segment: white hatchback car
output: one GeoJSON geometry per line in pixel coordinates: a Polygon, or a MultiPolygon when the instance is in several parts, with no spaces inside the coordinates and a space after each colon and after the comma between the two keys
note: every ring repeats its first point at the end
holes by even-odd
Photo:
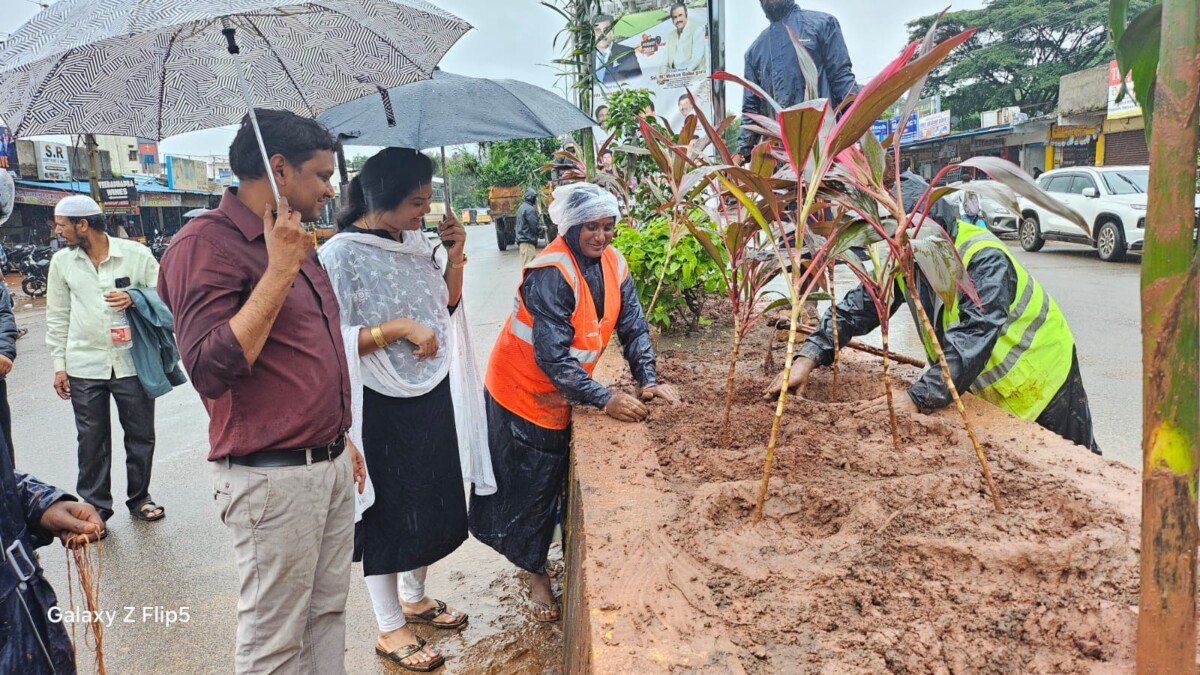
{"type": "Polygon", "coordinates": [[[1053,170],[1042,174],[1036,181],[1042,189],[1080,214],[1088,224],[1089,229],[1086,233],[1069,220],[1040,208],[1027,200],[1021,199],[1022,215],[1019,231],[1020,244],[1027,251],[1038,251],[1049,240],[1089,245],[1096,249],[1101,259],[1110,263],[1122,260],[1127,252],[1140,252],[1143,248],[1147,205],[1148,166],[1113,167],[1076,167],[1053,170]]]}

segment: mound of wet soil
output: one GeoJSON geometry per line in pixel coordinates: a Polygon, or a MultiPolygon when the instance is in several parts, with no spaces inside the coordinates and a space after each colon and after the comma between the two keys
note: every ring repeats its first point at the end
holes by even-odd
{"type": "MultiPolygon", "coordinates": [[[[710,632],[713,652],[727,652],[728,660],[706,654],[685,664],[684,650],[657,645],[667,665],[750,672],[1000,672],[1125,672],[1133,664],[1138,584],[1138,481],[1135,473],[974,399],[968,407],[1000,489],[1004,512],[994,512],[974,453],[957,412],[899,417],[900,451],[894,449],[887,415],[862,413],[865,402],[884,395],[879,359],[845,353],[835,397],[830,369],[817,370],[804,398],[788,400],[762,522],[751,524],[775,405],[761,396],[769,381],[762,369],[764,339],[755,339],[738,368],[730,448],[722,447],[721,430],[725,399],[724,345],[716,341],[663,345],[659,379],[679,385],[687,401],[679,407],[654,406],[647,427],[633,434],[596,414],[577,421],[576,453],[594,432],[603,447],[603,470],[590,475],[585,461],[577,466],[581,480],[602,491],[604,480],[630,481],[661,496],[639,508],[622,509],[624,535],[647,532],[653,547],[614,541],[602,522],[589,521],[587,557],[617,579],[589,577],[589,593],[612,615],[607,643],[635,653],[656,649],[655,639],[697,640],[696,632],[710,632]],[[667,581],[621,582],[620,571],[631,566],[667,581]]],[[[899,370],[895,395],[900,396],[920,371],[899,370]]]]}

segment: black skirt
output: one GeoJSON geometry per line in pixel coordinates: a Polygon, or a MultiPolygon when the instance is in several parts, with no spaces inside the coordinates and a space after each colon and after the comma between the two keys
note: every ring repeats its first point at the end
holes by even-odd
{"type": "Polygon", "coordinates": [[[459,547],[467,538],[467,517],[452,397],[448,377],[427,394],[413,398],[392,398],[364,387],[363,406],[363,451],[376,495],[374,504],[366,510],[356,527],[354,561],[362,561],[365,574],[369,576],[409,571],[441,560],[459,547]]]}
{"type": "Polygon", "coordinates": [[[570,442],[570,430],[557,430],[541,427],[507,410],[486,393],[490,453],[498,489],[494,495],[481,496],[471,492],[469,522],[471,533],[520,568],[538,574],[544,573],[555,525],[562,520],[565,509],[565,494],[570,442]]]}

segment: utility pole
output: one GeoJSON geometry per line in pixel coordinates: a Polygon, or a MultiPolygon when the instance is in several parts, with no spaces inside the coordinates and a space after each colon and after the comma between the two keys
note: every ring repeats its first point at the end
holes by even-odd
{"type": "Polygon", "coordinates": [[[98,182],[99,178],[98,145],[94,134],[84,134],[84,141],[88,157],[90,190],[93,199],[100,203],[100,194],[98,182]]]}

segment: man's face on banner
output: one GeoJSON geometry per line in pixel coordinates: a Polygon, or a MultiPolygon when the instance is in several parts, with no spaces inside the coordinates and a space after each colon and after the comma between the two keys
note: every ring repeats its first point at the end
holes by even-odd
{"type": "Polygon", "coordinates": [[[611,29],[612,23],[606,20],[597,22],[594,27],[597,49],[602,52],[606,52],[613,42],[613,38],[611,29]]]}
{"type": "Polygon", "coordinates": [[[687,25],[688,17],[688,13],[686,8],[676,6],[671,13],[671,19],[676,29],[681,33],[687,25]]]}

